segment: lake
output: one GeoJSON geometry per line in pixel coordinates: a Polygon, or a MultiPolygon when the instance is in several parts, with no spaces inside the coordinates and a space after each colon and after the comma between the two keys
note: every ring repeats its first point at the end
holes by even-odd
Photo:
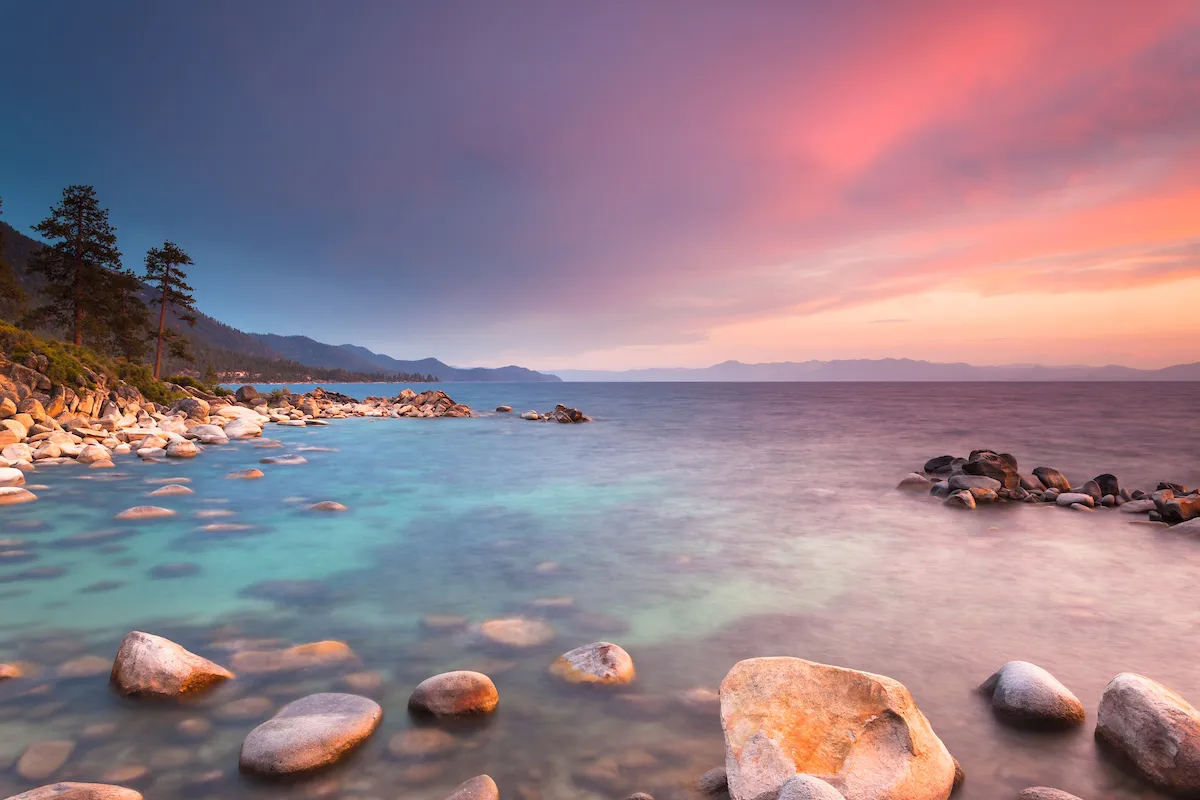
{"type": "MultiPolygon", "coordinates": [[[[284,447],[268,451],[252,440],[210,447],[193,461],[147,464],[121,456],[114,471],[48,466],[26,476],[40,501],[0,509],[0,539],[17,540],[32,560],[0,566],[0,661],[23,661],[35,678],[0,683],[0,797],[52,780],[98,780],[119,767],[148,798],[442,798],[459,782],[486,771],[508,799],[622,798],[636,791],[683,799],[695,777],[724,760],[717,710],[693,689],[714,689],[735,661],[752,656],[789,655],[885,674],[903,682],[968,775],[959,797],[991,800],[1036,783],[1057,786],[1089,799],[1158,797],[1099,753],[1093,739],[1095,708],[1106,683],[1120,671],[1142,672],[1200,704],[1200,663],[1195,656],[1200,539],[1130,523],[1130,515],[1012,504],[956,513],[934,498],[897,493],[895,483],[931,457],[986,447],[1014,453],[1025,471],[1048,464],[1077,482],[1111,471],[1129,488],[1153,489],[1159,480],[1200,484],[1200,384],[437,384],[479,414],[473,419],[350,419],[310,428],[269,426],[264,433],[284,447]],[[136,629],[162,634],[221,664],[239,650],[337,638],[351,645],[361,664],[298,673],[242,676],[194,702],[164,704],[118,699],[107,686],[107,667],[124,633],[136,629]],[[313,691],[346,691],[350,685],[377,699],[386,711],[382,727],[347,764],[290,785],[262,783],[238,775],[236,753],[245,734],[281,704],[313,691]],[[408,695],[423,678],[456,667],[490,673],[500,691],[500,710],[485,724],[457,730],[453,751],[427,760],[396,758],[386,750],[390,736],[416,724],[404,710],[408,695]],[[1030,660],[1050,670],[1082,700],[1090,716],[1083,728],[1061,733],[1018,732],[999,723],[975,688],[1007,660],[1030,660]],[[637,664],[638,680],[628,691],[603,693],[559,686],[546,672],[557,653],[602,638],[625,646],[637,664]],[[558,634],[547,646],[514,652],[486,647],[474,627],[488,619],[516,615],[545,619],[558,634]],[[31,741],[74,741],[71,756],[50,780],[24,781],[10,766],[31,741]],[[596,420],[586,425],[542,424],[490,411],[500,404],[545,411],[558,403],[580,408],[596,420]],[[279,453],[300,453],[304,466],[264,466],[261,481],[225,480],[227,474],[279,453]],[[175,509],[174,518],[136,523],[114,522],[117,511],[147,502],[175,509]],[[155,483],[185,477],[194,495],[146,499],[155,483]],[[430,613],[463,617],[466,627],[432,630],[421,622],[430,613]],[[348,511],[322,514],[306,507],[322,499],[341,502],[348,511]]],[[[402,385],[325,386],[358,397],[398,393],[402,385]]]]}

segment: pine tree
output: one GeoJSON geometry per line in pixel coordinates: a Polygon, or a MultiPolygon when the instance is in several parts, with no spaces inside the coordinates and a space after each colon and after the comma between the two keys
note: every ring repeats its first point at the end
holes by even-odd
{"type": "Polygon", "coordinates": [[[155,379],[160,377],[164,341],[173,357],[193,361],[186,339],[165,327],[167,309],[169,305],[175,317],[191,326],[196,324],[193,290],[186,282],[187,276],[182,267],[194,265],[193,259],[174,243],[166,240],[161,248],[152,248],[147,252],[145,260],[145,279],[152,284],[158,284],[155,297],[150,301],[159,306],[159,315],[154,374],[155,379]]]}
{"type": "MultiPolygon", "coordinates": [[[[6,319],[15,320],[23,314],[28,298],[26,293],[19,283],[14,269],[4,256],[5,243],[3,230],[0,230],[0,316],[6,319]]],[[[0,201],[0,211],[2,211],[2,201],[0,201]]]]}
{"type": "Polygon", "coordinates": [[[135,363],[144,362],[149,346],[149,310],[139,294],[143,283],[132,270],[123,269],[115,272],[112,277],[112,308],[107,310],[106,315],[110,320],[111,352],[135,363]]]}
{"type": "Polygon", "coordinates": [[[216,388],[220,383],[220,377],[211,363],[208,363],[205,368],[202,380],[205,384],[211,388],[216,388]]]}
{"type": "Polygon", "coordinates": [[[50,243],[31,260],[28,270],[44,275],[46,282],[45,292],[49,302],[31,314],[34,323],[53,323],[69,327],[74,345],[82,344],[85,326],[96,336],[109,328],[111,322],[113,270],[120,270],[121,255],[117,247],[115,233],[109,222],[108,210],[99,207],[93,186],[76,185],[67,187],[58,206],[52,208],[50,215],[32,229],[50,243]]]}

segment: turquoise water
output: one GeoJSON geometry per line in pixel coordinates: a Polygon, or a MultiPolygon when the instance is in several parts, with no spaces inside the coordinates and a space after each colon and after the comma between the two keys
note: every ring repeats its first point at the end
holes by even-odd
{"type": "MultiPolygon", "coordinates": [[[[279,450],[251,441],[210,448],[192,461],[146,464],[127,456],[112,470],[48,466],[26,476],[40,501],[0,509],[0,539],[20,539],[32,560],[0,567],[0,661],[23,661],[34,677],[0,684],[0,797],[32,786],[8,767],[32,740],[72,738],[76,751],[52,779],[98,780],[115,765],[145,767],[138,786],[150,797],[443,797],[453,785],[483,771],[495,777],[505,798],[622,797],[636,790],[683,798],[692,779],[723,760],[716,710],[684,703],[681,691],[714,688],[736,659],[759,655],[793,655],[888,674],[904,682],[969,775],[963,798],[1002,798],[1031,783],[1050,783],[1087,797],[1155,797],[1096,752],[1090,728],[1052,736],[1013,732],[997,724],[973,689],[1006,660],[1030,659],[1053,671],[1093,712],[1106,681],[1119,671],[1141,671],[1200,703],[1200,670],[1188,647],[1200,618],[1194,603],[1200,541],[1140,526],[1117,512],[1085,515],[1027,506],[955,514],[931,499],[892,491],[901,476],[934,455],[987,447],[1011,451],[1027,466],[1052,464],[1077,481],[1111,471],[1134,489],[1162,480],[1200,484],[1200,427],[1193,423],[1200,393],[1194,385],[445,384],[440,387],[482,413],[472,420],[334,420],[328,427],[266,429],[279,450]],[[62,678],[62,664],[89,654],[110,661],[123,634],[134,628],[163,634],[219,662],[257,638],[288,644],[335,638],[351,644],[362,665],[276,676],[247,676],[182,707],[121,701],[108,691],[105,674],[62,678]],[[273,708],[310,691],[345,689],[351,672],[374,672],[370,693],[385,706],[385,726],[349,764],[287,787],[246,781],[235,769],[240,738],[273,708]],[[502,708],[490,725],[456,732],[461,746],[447,758],[415,763],[388,755],[387,738],[408,726],[404,700],[415,684],[436,671],[483,666],[500,688],[502,708]],[[556,653],[602,637],[620,643],[634,655],[640,680],[630,691],[609,695],[564,690],[545,674],[556,653]],[[432,634],[419,623],[430,613],[462,615],[472,625],[500,616],[547,618],[559,634],[547,647],[514,653],[488,649],[472,629],[432,634]],[[547,410],[559,402],[580,408],[597,420],[588,426],[535,423],[488,411],[499,404],[547,410]],[[261,481],[226,480],[225,475],[281,453],[300,453],[307,465],[268,466],[261,481]],[[174,518],[132,523],[112,519],[123,508],[148,503],[174,509],[174,518]],[[192,495],[147,499],[159,480],[186,478],[192,495]],[[210,733],[189,739],[176,728],[188,716],[213,722],[210,733]],[[306,506],[325,499],[345,504],[345,513],[312,513],[306,506]],[[247,527],[218,533],[199,529],[213,522],[247,527]],[[90,739],[104,722],[117,731],[90,739]]],[[[396,393],[401,386],[330,387],[356,396],[396,393]]]]}

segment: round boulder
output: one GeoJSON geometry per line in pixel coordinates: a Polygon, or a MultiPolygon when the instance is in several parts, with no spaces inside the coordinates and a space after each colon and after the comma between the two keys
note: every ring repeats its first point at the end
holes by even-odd
{"type": "Polygon", "coordinates": [[[195,458],[199,451],[197,445],[190,440],[179,440],[173,441],[166,447],[166,456],[172,458],[195,458]]]}
{"type": "Polygon", "coordinates": [[[1067,492],[1071,491],[1071,484],[1058,470],[1047,467],[1038,467],[1033,470],[1033,474],[1042,484],[1046,489],[1055,489],[1061,492],[1067,492]]]}
{"type": "Polygon", "coordinates": [[[1001,718],[1020,725],[1064,727],[1080,724],[1085,720],[1085,711],[1079,699],[1045,669],[1024,661],[1013,661],[1007,663],[981,685],[980,691],[991,696],[994,709],[1001,718]]]}
{"type": "Polygon", "coordinates": [[[0,506],[20,504],[35,501],[39,498],[32,492],[19,486],[5,486],[0,488],[0,506]]]}
{"type": "Polygon", "coordinates": [[[422,681],[413,692],[408,701],[410,711],[438,716],[453,716],[490,713],[497,707],[499,699],[495,685],[489,677],[479,672],[461,670],[439,674],[422,681]]]}
{"type": "Polygon", "coordinates": [[[105,784],[87,783],[61,782],[40,787],[12,796],[7,800],[143,800],[143,795],[135,790],[119,786],[105,784]]]}
{"type": "Polygon", "coordinates": [[[319,693],[304,697],[286,705],[273,717],[252,730],[246,737],[240,750],[239,763],[242,770],[260,775],[279,776],[304,772],[336,763],[368,738],[378,726],[382,718],[382,708],[372,700],[357,695],[337,693],[319,693]]]}
{"type": "Polygon", "coordinates": [[[256,479],[264,477],[264,473],[260,470],[256,468],[249,468],[232,472],[225,477],[228,479],[238,479],[245,480],[256,479]]]}
{"type": "Polygon", "coordinates": [[[830,784],[814,776],[806,774],[797,774],[784,783],[778,795],[778,800],[845,800],[844,796],[830,784]]]}
{"type": "Polygon", "coordinates": [[[1105,689],[1098,708],[1096,735],[1098,739],[1120,752],[1153,784],[1171,794],[1185,797],[1200,796],[1200,713],[1180,696],[1168,688],[1146,677],[1133,673],[1123,673],[1116,676],[1105,689]]]}
{"type": "Polygon", "coordinates": [[[197,693],[225,680],[233,678],[233,674],[224,668],[187,650],[170,639],[134,630],[125,636],[117,653],[111,672],[111,682],[126,695],[170,698],[197,693]]]}
{"type": "Polygon", "coordinates": [[[447,796],[446,800],[499,800],[499,792],[495,781],[489,776],[485,774],[471,779],[459,785],[447,796]]]}
{"type": "Polygon", "coordinates": [[[567,652],[554,661],[550,668],[551,674],[571,684],[626,685],[633,682],[636,674],[633,661],[629,653],[619,646],[608,642],[598,642],[579,647],[567,652]]]}
{"type": "Polygon", "coordinates": [[[931,481],[923,475],[916,473],[910,473],[898,483],[896,490],[918,493],[927,493],[932,485],[931,481]]]}

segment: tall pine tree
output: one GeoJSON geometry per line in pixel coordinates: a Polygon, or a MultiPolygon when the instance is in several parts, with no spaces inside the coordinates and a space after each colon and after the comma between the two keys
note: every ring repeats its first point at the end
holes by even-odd
{"type": "Polygon", "coordinates": [[[185,340],[165,327],[167,309],[169,305],[175,317],[191,326],[197,324],[192,289],[186,282],[187,276],[182,267],[194,265],[193,259],[174,243],[166,240],[161,248],[152,248],[147,252],[145,260],[145,280],[152,285],[157,284],[152,303],[159,305],[159,315],[154,374],[155,379],[160,377],[164,340],[175,357],[188,358],[185,340]]]}
{"type": "Polygon", "coordinates": [[[68,328],[74,345],[82,345],[85,328],[98,336],[111,327],[113,305],[111,296],[113,271],[120,269],[121,255],[117,247],[115,233],[109,222],[108,211],[100,207],[93,186],[76,185],[67,187],[59,204],[51,209],[51,214],[33,229],[50,243],[32,259],[27,269],[45,276],[46,284],[44,292],[49,301],[30,315],[34,323],[52,323],[68,328]]]}
{"type": "Polygon", "coordinates": [[[149,310],[140,295],[143,286],[141,280],[132,270],[124,269],[112,273],[111,309],[107,313],[112,322],[109,332],[111,341],[110,352],[119,355],[132,362],[143,363],[149,348],[149,310]]]}

